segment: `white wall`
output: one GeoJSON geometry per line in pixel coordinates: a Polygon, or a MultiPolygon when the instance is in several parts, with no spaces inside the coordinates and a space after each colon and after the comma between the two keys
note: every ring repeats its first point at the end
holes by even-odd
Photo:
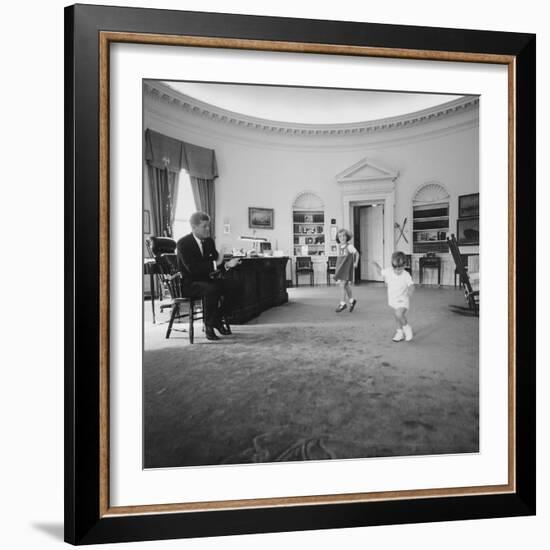
{"type": "MultiPolygon", "coordinates": [[[[0,93],[3,107],[3,151],[7,151],[4,171],[2,228],[5,236],[16,232],[32,244],[34,265],[47,267],[40,270],[38,288],[36,270],[19,271],[16,278],[10,269],[2,270],[4,292],[1,321],[2,398],[0,402],[2,425],[2,450],[0,454],[2,545],[13,550],[67,548],[62,541],[63,501],[63,188],[63,6],[69,2],[29,0],[23,3],[8,3],[2,8],[5,24],[2,35],[4,80],[0,93]],[[33,159],[41,173],[21,183],[21,167],[28,165],[27,148],[17,146],[30,140],[39,145],[33,149],[33,159]],[[21,219],[20,200],[24,184],[28,222],[21,219]],[[30,304],[27,289],[40,293],[30,304]]],[[[538,149],[538,318],[538,515],[533,517],[276,534],[102,546],[106,549],[221,549],[228,550],[297,548],[346,549],[382,548],[392,550],[463,550],[467,548],[496,548],[500,550],[547,549],[550,536],[550,403],[548,399],[550,354],[545,343],[550,326],[546,313],[550,302],[547,274],[550,264],[546,234],[546,208],[550,201],[548,158],[550,113],[547,100],[549,96],[550,34],[545,3],[533,0],[499,3],[462,0],[459,5],[445,6],[435,1],[356,2],[352,0],[307,3],[290,0],[263,3],[250,0],[158,0],[102,0],[103,4],[288,16],[528,32],[537,32],[538,149]]]]}
{"type": "MultiPolygon", "coordinates": [[[[270,239],[273,246],[289,255],[293,253],[292,205],[299,194],[308,190],[318,195],[325,204],[326,231],[331,218],[335,218],[339,227],[344,225],[344,189],[355,185],[337,183],[336,176],[365,158],[377,165],[399,173],[395,186],[395,220],[401,222],[407,216],[408,222],[406,234],[410,245],[401,240],[398,247],[406,253],[412,253],[412,198],[421,185],[435,181],[441,183],[450,194],[450,231],[455,232],[459,195],[479,192],[478,161],[478,109],[451,115],[407,129],[389,130],[361,136],[274,136],[266,132],[229,125],[192,114],[178,106],[148,94],[145,98],[144,126],[170,136],[215,150],[220,176],[215,180],[216,204],[216,235],[218,248],[225,249],[248,247],[238,237],[253,234],[248,225],[248,206],[274,208],[274,230],[258,230],[256,235],[270,239]],[[231,234],[223,234],[223,226],[228,222],[231,227],[231,234]]],[[[454,268],[449,254],[445,253],[444,283],[452,285],[454,268]]],[[[325,259],[313,257],[318,263],[316,281],[326,281],[323,272],[325,259]]],[[[387,263],[394,247],[390,242],[385,254],[387,263]]],[[[435,274],[426,272],[425,282],[431,282],[435,274]]]]}

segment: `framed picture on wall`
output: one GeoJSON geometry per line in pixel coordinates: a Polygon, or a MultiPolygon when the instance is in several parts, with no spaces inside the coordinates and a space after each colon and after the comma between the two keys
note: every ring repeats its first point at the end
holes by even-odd
{"type": "Polygon", "coordinates": [[[274,229],[274,209],[265,208],[249,207],[248,211],[249,213],[249,228],[266,229],[274,229]]]}
{"type": "MultiPolygon", "coordinates": [[[[65,277],[66,307],[66,435],[65,539],[74,544],[233,535],[238,534],[527,515],[535,514],[535,444],[532,428],[535,416],[534,259],[527,245],[535,231],[535,203],[532,183],[535,178],[535,38],[528,34],[310,20],[291,20],[266,17],[80,5],[66,7],[66,180],[68,240],[65,277]],[[381,354],[366,357],[364,341],[358,342],[357,362],[334,352],[334,323],[352,323],[362,307],[339,321],[316,311],[306,323],[272,321],[264,334],[261,322],[234,327],[222,342],[198,347],[180,340],[176,362],[163,334],[147,354],[164,367],[153,374],[144,367],[142,281],[142,252],[127,244],[140,241],[143,182],[144,155],[143,82],[160,74],[175,81],[276,85],[282,89],[358,91],[358,78],[365,89],[394,94],[398,82],[425,94],[468,95],[452,108],[476,108],[476,98],[484,97],[483,115],[502,124],[497,128],[486,119],[480,139],[484,165],[498,167],[503,181],[482,181],[500,201],[487,213],[475,197],[460,197],[460,214],[489,215],[500,235],[485,249],[502,269],[495,274],[506,283],[483,288],[503,310],[482,309],[479,320],[445,299],[463,299],[463,294],[439,288],[429,299],[443,301],[439,309],[461,326],[469,346],[483,335],[479,362],[490,362],[491,369],[461,369],[468,392],[447,377],[424,376],[425,366],[442,345],[428,333],[421,344],[433,354],[410,369],[410,355],[402,356],[406,369],[381,363],[381,354]],[[170,431],[165,454],[159,451],[160,432],[144,429],[151,418],[170,431]],[[425,416],[455,404],[459,392],[468,404],[468,415],[459,407],[449,423],[450,414],[425,416]],[[372,431],[391,422],[394,445],[389,451],[384,437],[372,438],[372,431]],[[350,388],[365,388],[352,396],[363,415],[349,419],[350,388]],[[457,450],[448,426],[465,434],[466,445],[457,450]],[[308,413],[319,420],[314,431],[298,422],[308,413]],[[379,386],[373,394],[364,375],[366,364],[379,386]],[[342,381],[340,366],[358,374],[342,381]],[[170,405],[195,408],[176,415],[170,405]],[[425,391],[428,383],[440,383],[439,391],[425,391]],[[414,418],[399,416],[409,406],[414,418]],[[228,377],[227,360],[237,366],[228,377]],[[487,414],[475,415],[481,401],[487,414]],[[427,445],[438,439],[437,454],[427,445]],[[207,464],[200,453],[212,450],[207,464]],[[210,426],[207,440],[199,429],[210,426]],[[356,438],[356,428],[369,432],[356,438]],[[116,166],[127,168],[122,178],[116,166]],[[288,74],[301,76],[289,83],[288,74]]],[[[157,154],[158,185],[170,204],[172,179],[164,185],[167,168],[177,161],[199,181],[206,157],[211,183],[197,199],[218,209],[223,200],[239,204],[248,197],[229,176],[222,182],[214,155],[205,156],[202,139],[187,145],[193,162],[176,147],[172,158],[157,154]]],[[[302,124],[272,127],[250,118],[235,130],[288,138],[294,152],[296,140],[305,139],[307,160],[323,134],[312,133],[302,124]]],[[[275,208],[249,207],[249,228],[273,229],[278,189],[251,187],[250,202],[275,208]]],[[[256,256],[241,262],[257,276],[244,290],[266,304],[274,298],[257,281],[274,281],[277,258],[256,256]]],[[[339,202],[329,205],[347,223],[358,178],[352,169],[339,202]]],[[[346,125],[319,130],[341,141],[351,135],[355,159],[358,136],[372,137],[371,130],[346,125]]],[[[324,249],[323,245],[292,244],[292,199],[285,215],[289,231],[273,244],[276,249],[324,249]]],[[[459,218],[456,233],[471,245],[479,235],[479,223],[459,218]]],[[[326,277],[321,257],[298,292],[319,293],[319,268],[326,277]]],[[[375,169],[386,198],[392,202],[395,174],[375,169]]],[[[174,107],[180,115],[195,111],[184,103],[156,93],[163,108],[174,107]]],[[[310,218],[311,231],[293,231],[312,242],[323,219],[310,218]]],[[[174,145],[172,118],[159,130],[165,143],[174,145]]],[[[212,124],[222,119],[202,108],[199,116],[212,124]]],[[[391,119],[383,129],[385,140],[398,127],[391,119]]],[[[228,238],[221,215],[217,225],[218,237],[228,238]]],[[[226,219],[245,222],[241,208],[226,219]]],[[[408,354],[408,341],[391,353],[408,354]]],[[[452,358],[462,361],[464,341],[452,358]]],[[[384,242],[393,242],[393,223],[384,242]]],[[[162,240],[174,253],[171,239],[162,240]]],[[[256,159],[246,169],[257,170],[256,159]]]]}
{"type": "Polygon", "coordinates": [[[151,232],[151,226],[150,211],[148,210],[144,210],[143,215],[143,230],[144,234],[150,234],[151,232]]]}
{"type": "Polygon", "coordinates": [[[479,218],[469,218],[464,219],[457,219],[457,241],[459,245],[479,245],[479,218]]]}
{"type": "Polygon", "coordinates": [[[459,218],[475,217],[479,215],[479,193],[470,194],[459,196],[459,218]]]}

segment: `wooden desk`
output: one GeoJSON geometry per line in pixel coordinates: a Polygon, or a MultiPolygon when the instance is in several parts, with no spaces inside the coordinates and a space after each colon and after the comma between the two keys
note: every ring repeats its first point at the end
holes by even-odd
{"type": "Polygon", "coordinates": [[[230,324],[242,324],[258,316],[261,312],[278,305],[288,302],[288,296],[286,284],[286,265],[289,257],[277,257],[266,256],[253,258],[242,258],[242,263],[236,268],[229,271],[227,276],[240,283],[242,290],[240,305],[236,308],[229,320],[230,324]]]}
{"type": "MultiPolygon", "coordinates": [[[[144,258],[144,273],[145,275],[149,274],[150,278],[151,300],[152,311],[153,319],[153,323],[157,322],[156,321],[155,312],[155,283],[154,285],[155,275],[159,274],[158,266],[154,258],[144,258]]],[[[159,284],[159,296],[162,301],[162,285],[159,284]]]]}
{"type": "Polygon", "coordinates": [[[424,268],[433,268],[437,269],[438,273],[438,285],[442,284],[441,283],[441,258],[436,256],[437,257],[424,257],[419,258],[419,283],[422,284],[423,280],[423,272],[424,268]]]}

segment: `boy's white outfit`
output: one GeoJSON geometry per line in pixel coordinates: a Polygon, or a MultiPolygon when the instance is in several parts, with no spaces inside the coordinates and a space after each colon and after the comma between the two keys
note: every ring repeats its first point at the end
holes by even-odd
{"type": "MultiPolygon", "coordinates": [[[[409,309],[409,301],[408,288],[414,284],[409,273],[404,269],[399,275],[391,268],[387,268],[380,271],[387,285],[388,301],[389,306],[395,309],[404,308],[409,309]]],[[[397,330],[396,334],[393,339],[395,341],[400,341],[404,339],[408,341],[412,339],[413,334],[410,325],[405,325],[402,330],[397,330]]]]}

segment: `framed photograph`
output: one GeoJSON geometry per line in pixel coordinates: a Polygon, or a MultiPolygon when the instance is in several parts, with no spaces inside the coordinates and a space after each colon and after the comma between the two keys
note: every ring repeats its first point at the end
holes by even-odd
{"type": "Polygon", "coordinates": [[[249,228],[268,229],[274,229],[274,209],[263,208],[249,207],[249,228]]]}
{"type": "Polygon", "coordinates": [[[479,193],[476,193],[460,196],[459,197],[459,218],[474,217],[479,216],[479,193]]]}
{"type": "Polygon", "coordinates": [[[457,241],[459,245],[479,245],[479,218],[468,218],[464,219],[457,219],[457,241]]]}
{"type": "Polygon", "coordinates": [[[144,210],[143,213],[143,233],[146,234],[150,234],[151,232],[151,228],[150,211],[148,210],[144,210]]]}
{"type": "MultiPolygon", "coordinates": [[[[535,514],[535,291],[535,259],[528,246],[535,231],[535,36],[528,34],[82,5],[65,10],[66,115],[65,408],[65,539],[72,545],[531,515],[535,514]],[[382,265],[390,265],[395,221],[459,197],[459,213],[478,212],[480,221],[458,219],[457,238],[479,240],[481,293],[478,316],[470,312],[462,290],[453,289],[454,256],[441,252],[443,286],[411,297],[411,333],[396,334],[384,298],[365,309],[361,292],[386,292],[369,271],[353,292],[359,299],[352,315],[335,316],[322,257],[300,282],[289,261],[295,232],[313,241],[318,223],[328,218],[360,236],[382,265]],[[210,214],[210,234],[219,250],[240,250],[249,233],[241,208],[245,196],[253,204],[268,204],[274,208],[249,207],[249,228],[272,229],[274,247],[287,255],[252,255],[225,276],[241,285],[223,304],[246,311],[247,319],[220,325],[214,343],[190,323],[192,295],[158,305],[144,305],[142,262],[148,210],[163,231],[162,254],[173,258],[179,239],[191,238],[188,220],[195,208],[210,214]],[[310,232],[298,231],[291,212],[296,208],[320,214],[310,232]],[[428,331],[413,315],[424,300],[439,331],[428,331]],[[366,314],[382,327],[373,338],[358,329],[356,341],[348,325],[366,326],[366,314]],[[333,346],[335,323],[346,323],[346,355],[333,346]],[[352,118],[319,119],[351,105],[358,105],[352,118]],[[369,153],[378,138],[384,145],[384,167],[369,153]],[[365,114],[364,104],[393,105],[385,114],[365,114]],[[249,106],[270,105],[262,114],[235,107],[234,98],[249,106]],[[313,302],[326,312],[307,315],[313,302]],[[287,288],[286,266],[297,285],[287,288]],[[457,165],[464,166],[465,177],[456,177],[457,165]],[[274,210],[282,213],[275,229],[274,210]]],[[[175,262],[167,284],[184,276],[175,262]]],[[[447,234],[449,223],[432,228],[447,234]]]]}

